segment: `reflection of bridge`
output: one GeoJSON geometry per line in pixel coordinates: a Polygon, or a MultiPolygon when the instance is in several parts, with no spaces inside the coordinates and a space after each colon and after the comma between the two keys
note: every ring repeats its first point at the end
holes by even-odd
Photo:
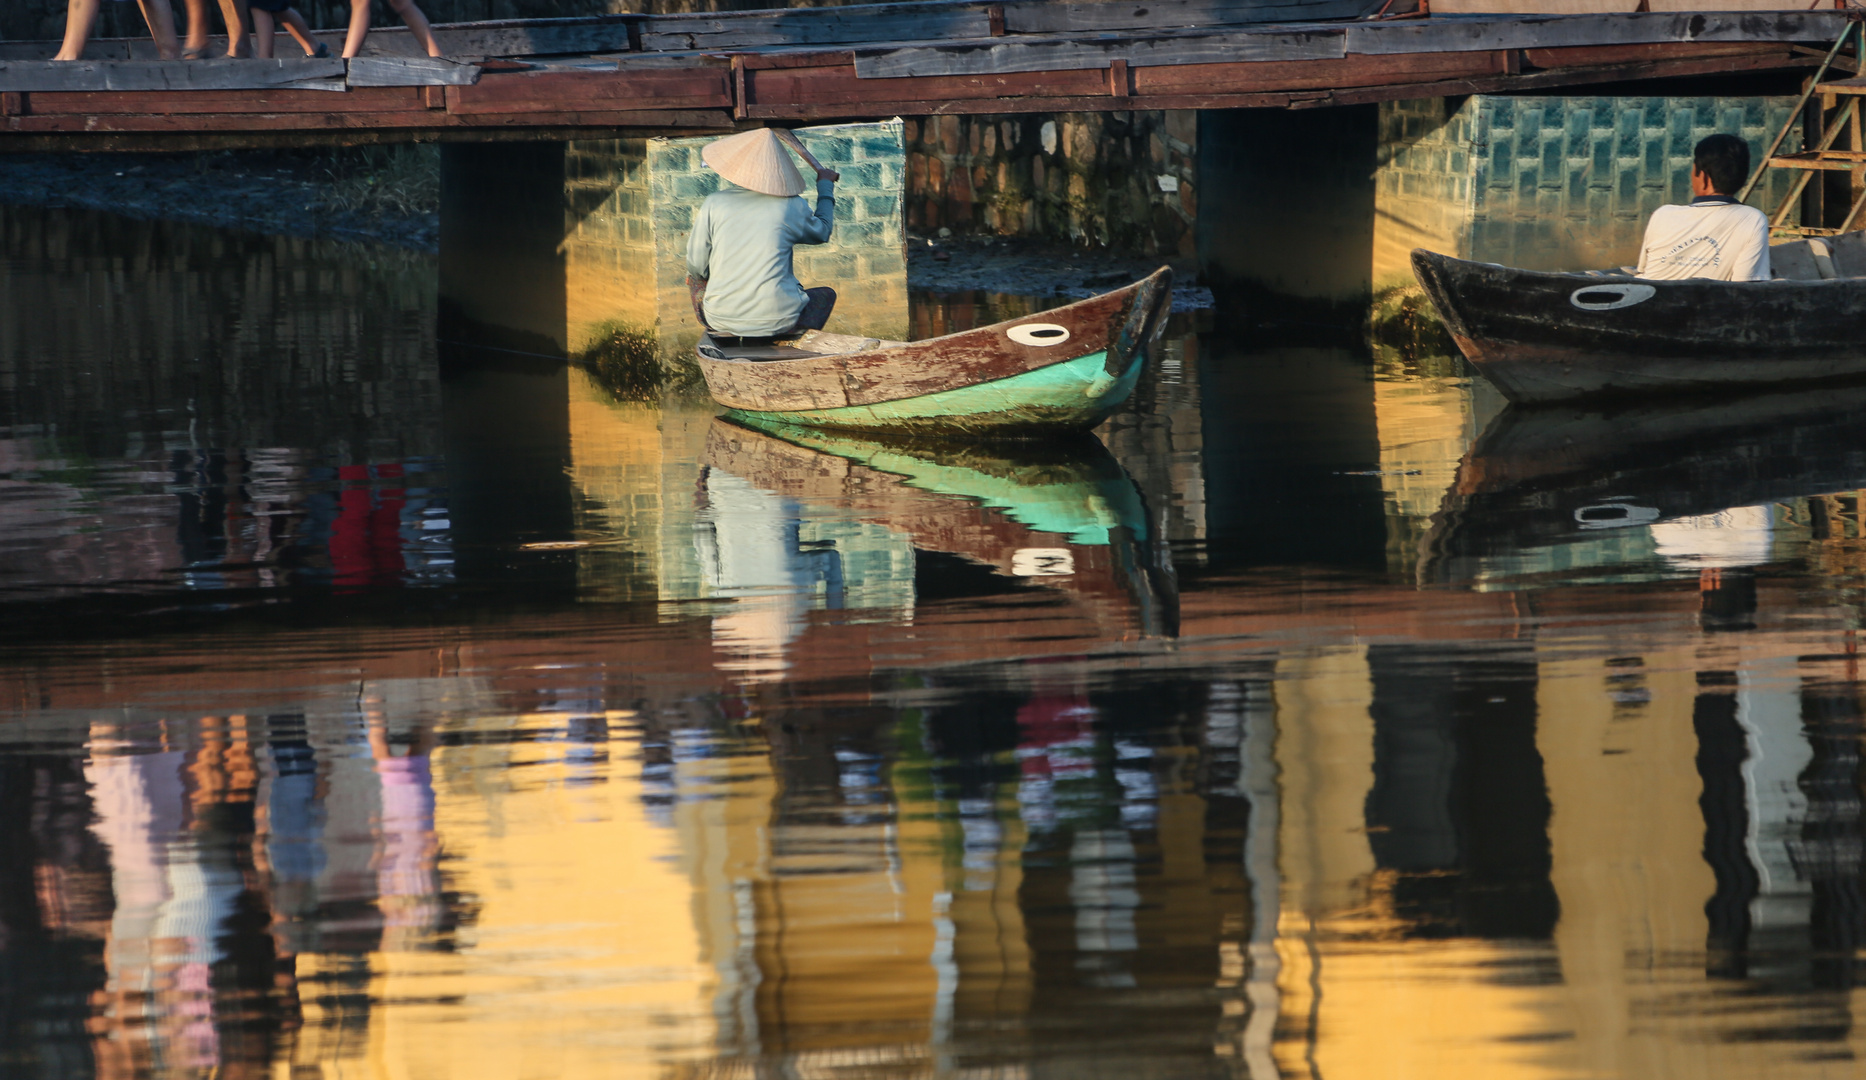
{"type": "Polygon", "coordinates": [[[1319,106],[1812,66],[1806,46],[1832,42],[1847,15],[1841,12],[1660,13],[1414,18],[1416,0],[1162,0],[1144,5],[938,0],[928,3],[460,24],[440,29],[450,62],[412,56],[407,32],[372,34],[373,54],[358,59],[220,60],[181,64],[141,58],[144,42],[99,41],[83,63],[51,63],[49,42],[0,44],[0,149],[267,144],[329,140],[547,138],[602,131],[721,130],[740,122],[942,114],[1319,106]]]}

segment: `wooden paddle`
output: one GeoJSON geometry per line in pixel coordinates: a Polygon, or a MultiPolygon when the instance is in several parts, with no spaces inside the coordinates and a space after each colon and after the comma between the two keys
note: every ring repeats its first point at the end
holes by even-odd
{"type": "Polygon", "coordinates": [[[804,161],[821,175],[826,174],[833,183],[841,178],[838,172],[828,169],[815,159],[790,129],[776,128],[775,132],[777,137],[802,157],[804,161]]]}

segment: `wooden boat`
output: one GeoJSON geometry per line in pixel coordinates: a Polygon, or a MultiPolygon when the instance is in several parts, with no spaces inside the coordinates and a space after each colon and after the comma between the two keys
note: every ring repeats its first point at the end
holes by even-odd
{"type": "Polygon", "coordinates": [[[1092,611],[1097,621],[1166,636],[1177,631],[1177,591],[1169,553],[1149,528],[1149,514],[1134,482],[1101,443],[1088,433],[1044,443],[982,443],[865,438],[807,427],[736,422],[721,417],[708,432],[703,462],[837,520],[865,520],[904,535],[916,550],[954,555],[1007,581],[1062,592],[1092,611]]]}
{"type": "Polygon", "coordinates": [[[1855,492],[1866,483],[1866,386],[1808,388],[1750,395],[1508,408],[1492,419],[1467,453],[1428,530],[1418,570],[1421,583],[1464,584],[1522,579],[1553,572],[1563,576],[1660,570],[1647,528],[1742,507],[1764,506],[1837,492],[1855,492]]]}
{"type": "Polygon", "coordinates": [[[714,399],[738,415],[770,422],[866,431],[957,436],[1025,436],[1093,427],[1130,395],[1170,308],[1172,273],[1165,267],[1133,285],[1053,310],[910,344],[813,331],[794,339],[749,343],[707,335],[698,344],[699,365],[714,399]]]}
{"type": "Polygon", "coordinates": [[[1780,244],[1770,248],[1775,281],[1642,280],[1625,273],[1550,273],[1461,260],[1423,250],[1412,252],[1413,271],[1466,358],[1510,400],[1526,404],[1616,393],[1675,392],[1833,380],[1866,375],[1866,235],[1852,234],[1780,244]]]}

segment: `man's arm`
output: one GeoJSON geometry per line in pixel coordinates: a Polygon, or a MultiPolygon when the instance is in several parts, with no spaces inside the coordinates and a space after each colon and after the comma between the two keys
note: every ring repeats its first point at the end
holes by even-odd
{"type": "Polygon", "coordinates": [[[706,206],[703,202],[696,214],[687,250],[688,286],[695,313],[702,326],[706,325],[703,312],[703,300],[710,273],[711,235],[711,221],[706,206]]]}
{"type": "MultiPolygon", "coordinates": [[[[797,233],[794,242],[809,245],[826,243],[832,235],[834,222],[834,200],[833,181],[820,172],[817,184],[817,201],[814,213],[803,217],[796,227],[797,233]]],[[[827,173],[831,178],[837,174],[827,173]]]]}

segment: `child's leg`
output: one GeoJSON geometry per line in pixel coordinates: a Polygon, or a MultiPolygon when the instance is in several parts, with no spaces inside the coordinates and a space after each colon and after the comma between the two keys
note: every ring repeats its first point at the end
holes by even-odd
{"type": "Polygon", "coordinates": [[[281,19],[288,31],[308,56],[316,54],[317,43],[311,36],[311,29],[301,13],[294,7],[288,7],[281,14],[281,19]]]}
{"type": "Polygon", "coordinates": [[[80,60],[85,45],[99,14],[100,0],[69,0],[66,30],[61,49],[53,59],[63,61],[80,60]]]}
{"type": "Polygon", "coordinates": [[[419,46],[423,47],[429,56],[438,57],[442,55],[442,50],[433,34],[428,20],[413,0],[389,0],[390,5],[409,27],[419,46]]]}
{"type": "Polygon", "coordinates": [[[274,50],[276,29],[272,13],[257,7],[251,7],[250,12],[254,35],[254,55],[259,58],[274,59],[274,50]]]}
{"type": "Polygon", "coordinates": [[[172,7],[169,0],[139,0],[139,5],[150,30],[160,58],[166,60],[178,59],[180,54],[172,7]]]}
{"type": "Polygon", "coordinates": [[[184,0],[187,17],[187,31],[182,43],[183,59],[200,59],[205,58],[208,46],[209,33],[208,0],[184,0]]]}
{"type": "Polygon", "coordinates": [[[356,57],[363,46],[369,27],[371,0],[351,0],[351,15],[342,56],[347,59],[356,57]]]}
{"type": "Polygon", "coordinates": [[[219,0],[229,39],[228,57],[247,57],[251,55],[251,43],[249,37],[251,26],[250,12],[246,0],[219,0]]]}

